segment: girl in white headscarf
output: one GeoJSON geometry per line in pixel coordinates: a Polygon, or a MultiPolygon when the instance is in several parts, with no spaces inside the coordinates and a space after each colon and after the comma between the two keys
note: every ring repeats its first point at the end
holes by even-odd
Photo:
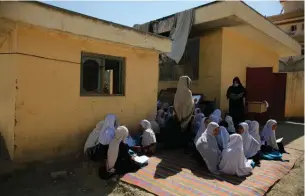
{"type": "Polygon", "coordinates": [[[216,139],[216,137],[219,133],[219,126],[216,122],[213,122],[209,123],[206,130],[197,141],[196,144],[196,148],[205,162],[210,172],[214,173],[215,174],[219,174],[218,169],[218,165],[220,161],[221,156],[221,152],[218,146],[216,139]]]}
{"type": "Polygon", "coordinates": [[[219,130],[219,134],[216,137],[217,142],[220,150],[222,150],[226,148],[229,142],[230,136],[227,130],[224,126],[220,126],[219,130]]]}
{"type": "Polygon", "coordinates": [[[89,135],[85,143],[84,148],[84,153],[88,152],[87,151],[87,149],[91,148],[99,144],[99,141],[98,140],[101,129],[104,123],[104,121],[99,121],[96,125],[96,126],[93,130],[89,135]]]}
{"type": "Polygon", "coordinates": [[[115,131],[115,135],[112,141],[110,142],[108,151],[107,156],[106,169],[109,174],[117,173],[119,174],[123,174],[132,171],[136,168],[136,164],[132,161],[128,146],[124,143],[124,141],[127,137],[129,133],[127,128],[124,126],[119,126],[115,131]]]}
{"type": "Polygon", "coordinates": [[[275,120],[269,119],[271,120],[268,120],[263,129],[261,133],[261,141],[265,144],[263,145],[267,145],[273,148],[273,149],[278,151],[279,149],[279,148],[276,142],[275,129],[276,131],[277,122],[275,120]]]}
{"type": "Polygon", "coordinates": [[[231,134],[236,132],[235,129],[232,117],[228,115],[225,117],[225,120],[228,124],[228,132],[231,134]]]}
{"type": "Polygon", "coordinates": [[[150,122],[144,119],[140,123],[140,127],[142,134],[143,132],[142,139],[142,145],[141,147],[137,146],[133,147],[138,151],[142,151],[145,153],[151,154],[155,153],[156,149],[156,143],[157,143],[155,134],[151,128],[151,126],[150,122]]]}
{"type": "Polygon", "coordinates": [[[113,139],[114,135],[114,130],[116,126],[117,122],[116,116],[111,114],[107,115],[104,121],[100,121],[96,126],[96,127],[90,134],[85,144],[84,151],[85,153],[91,160],[96,161],[100,161],[106,158],[107,154],[108,146],[111,140],[113,139]]]}
{"type": "Polygon", "coordinates": [[[161,129],[162,128],[165,126],[165,116],[166,114],[163,109],[161,109],[157,111],[156,121],[161,129]]]}
{"type": "MultiPolygon", "coordinates": [[[[261,144],[261,141],[259,131],[259,123],[256,121],[251,121],[249,127],[249,132],[253,137],[256,141],[258,141],[259,144],[261,144]]],[[[260,150],[260,146],[259,149],[257,150],[260,150]]]]}
{"type": "Polygon", "coordinates": [[[193,124],[193,133],[196,134],[197,134],[198,130],[200,129],[201,123],[202,118],[204,118],[204,114],[202,113],[197,113],[196,115],[195,113],[193,124]]]}
{"type": "MultiPolygon", "coordinates": [[[[287,153],[285,150],[283,145],[282,142],[278,143],[276,141],[276,136],[275,132],[277,127],[277,123],[275,120],[271,119],[269,120],[268,120],[263,129],[260,135],[261,136],[261,140],[264,146],[268,146],[272,148],[272,149],[280,152],[281,153],[287,153]]],[[[263,151],[263,148],[262,149],[263,151]]]]}
{"type": "Polygon", "coordinates": [[[219,109],[215,109],[217,110],[214,110],[212,114],[210,116],[211,121],[214,122],[218,123],[222,120],[221,115],[221,111],[219,109]]]}
{"type": "Polygon", "coordinates": [[[104,123],[101,129],[99,137],[99,142],[103,145],[109,145],[114,136],[115,129],[118,127],[118,121],[116,116],[112,114],[108,114],[105,119],[104,122],[104,123]]]}
{"type": "Polygon", "coordinates": [[[209,118],[205,117],[204,116],[201,120],[200,127],[196,134],[194,141],[194,143],[195,145],[197,141],[205,131],[208,124],[211,122],[209,118]]]}
{"type": "Polygon", "coordinates": [[[174,99],[174,106],[176,117],[177,117],[183,132],[187,127],[188,125],[191,120],[193,111],[194,111],[194,102],[192,97],[192,93],[190,89],[191,79],[187,76],[181,76],[179,79],[176,92],[174,99]]]}
{"type": "Polygon", "coordinates": [[[219,165],[219,170],[224,173],[231,175],[243,176],[251,174],[252,171],[251,160],[247,160],[245,156],[244,155],[243,146],[243,142],[242,137],[238,134],[234,134],[230,135],[230,141],[227,146],[227,147],[223,149],[222,153],[222,157],[221,161],[219,165]]]}
{"type": "Polygon", "coordinates": [[[255,164],[259,164],[259,158],[258,152],[261,144],[252,137],[249,133],[249,127],[247,123],[244,122],[239,124],[239,128],[238,131],[241,136],[242,136],[243,142],[243,147],[244,153],[246,158],[253,158],[253,161],[257,163],[255,164]]]}

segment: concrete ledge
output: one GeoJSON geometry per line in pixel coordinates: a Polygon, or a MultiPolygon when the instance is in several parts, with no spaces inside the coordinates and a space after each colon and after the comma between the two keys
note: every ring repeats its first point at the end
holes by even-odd
{"type": "Polygon", "coordinates": [[[133,28],[113,23],[84,15],[60,8],[37,2],[25,2],[0,2],[0,18],[21,22],[52,29],[58,30],[75,34],[99,39],[128,45],[147,49],[156,50],[162,52],[171,52],[171,40],[165,37],[153,35],[154,34],[142,32],[133,28]]]}

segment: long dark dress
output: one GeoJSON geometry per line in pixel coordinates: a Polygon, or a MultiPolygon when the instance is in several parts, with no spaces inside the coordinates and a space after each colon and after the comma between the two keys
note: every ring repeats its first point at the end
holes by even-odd
{"type": "Polygon", "coordinates": [[[227,91],[227,97],[229,100],[229,113],[233,120],[235,127],[237,127],[237,125],[245,120],[244,113],[244,109],[245,109],[244,105],[243,100],[246,96],[246,89],[241,85],[240,85],[236,87],[234,86],[230,86],[227,91]],[[235,99],[232,99],[232,96],[240,94],[243,93],[243,96],[239,98],[235,99]]]}
{"type": "Polygon", "coordinates": [[[129,153],[129,149],[128,145],[122,142],[121,141],[119,148],[119,152],[118,157],[117,159],[114,167],[116,171],[116,173],[121,174],[125,174],[129,172],[132,172],[138,169],[140,169],[139,168],[131,158],[131,156],[129,153]]]}
{"type": "Polygon", "coordinates": [[[191,126],[191,122],[189,122],[189,123],[184,131],[182,131],[181,125],[177,118],[175,116],[171,116],[166,123],[164,128],[163,128],[161,133],[165,148],[173,149],[180,148],[180,147],[187,148],[188,144],[192,138],[191,126]]]}
{"type": "Polygon", "coordinates": [[[109,146],[110,145],[103,145],[99,143],[99,144],[93,147],[87,149],[86,153],[89,158],[93,161],[97,161],[96,162],[105,160],[107,157],[107,153],[109,146]]]}

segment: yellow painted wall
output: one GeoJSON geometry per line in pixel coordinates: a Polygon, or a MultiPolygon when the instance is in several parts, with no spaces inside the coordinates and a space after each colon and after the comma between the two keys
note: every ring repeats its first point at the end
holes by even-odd
{"type": "MultiPolygon", "coordinates": [[[[15,73],[15,58],[14,60],[15,55],[4,54],[0,54],[0,76],[1,80],[0,85],[0,93],[1,91],[0,100],[0,128],[1,136],[3,137],[5,150],[8,150],[11,159],[14,157],[14,131],[15,109],[15,99],[16,87],[15,83],[16,78],[15,73]]],[[[2,42],[0,46],[0,53],[11,53],[12,38],[12,34],[6,34],[5,39],[2,39],[2,42]]],[[[3,38],[1,34],[0,38],[3,38]]]]}
{"type": "Polygon", "coordinates": [[[71,35],[34,27],[18,26],[18,52],[28,54],[45,57],[41,58],[28,55],[16,55],[18,85],[16,104],[16,116],[17,124],[15,130],[15,142],[16,148],[15,155],[16,161],[28,161],[52,158],[59,156],[78,152],[83,149],[83,145],[88,135],[99,121],[108,113],[114,113],[119,117],[120,123],[132,127],[154,110],[157,102],[158,76],[158,53],[154,51],[132,48],[127,46],[96,40],[92,40],[71,35]],[[126,75],[125,96],[107,97],[80,97],[80,67],[81,51],[109,55],[126,57],[126,75]],[[61,61],[53,59],[61,59],[61,61]]]}
{"type": "Polygon", "coordinates": [[[4,144],[10,155],[12,159],[14,155],[14,131],[15,109],[15,93],[16,89],[15,82],[14,60],[11,55],[7,55],[3,54],[4,55],[0,55],[0,79],[1,77],[0,90],[1,94],[0,99],[0,131],[5,143],[4,144]]]}
{"type": "MultiPolygon", "coordinates": [[[[220,87],[221,65],[222,57],[221,59],[222,51],[222,29],[217,30],[205,33],[200,39],[199,67],[199,80],[192,82],[191,88],[192,92],[197,93],[203,93],[206,97],[207,100],[214,100],[215,98],[220,96],[220,87]]],[[[177,81],[159,81],[159,90],[169,88],[176,88],[177,84],[177,81]]],[[[219,105],[219,98],[217,101],[219,105]]]]}
{"type": "Polygon", "coordinates": [[[276,53],[269,50],[265,48],[261,45],[247,38],[234,29],[234,27],[229,27],[227,28],[223,28],[222,49],[222,61],[221,84],[221,90],[220,94],[221,101],[220,108],[223,110],[228,110],[228,102],[226,98],[226,92],[229,86],[232,85],[232,81],[235,76],[239,77],[243,85],[246,86],[246,67],[273,67],[273,72],[278,72],[279,67],[278,62],[279,57],[276,53]]]}
{"type": "Polygon", "coordinates": [[[304,71],[299,71],[301,72],[287,72],[286,91],[285,114],[285,118],[304,118],[304,71]]]}

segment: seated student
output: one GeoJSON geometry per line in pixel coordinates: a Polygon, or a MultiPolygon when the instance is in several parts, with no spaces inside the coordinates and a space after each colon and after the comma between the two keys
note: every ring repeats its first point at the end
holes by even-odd
{"type": "Polygon", "coordinates": [[[205,131],[208,125],[211,121],[209,118],[205,117],[203,117],[201,121],[199,130],[198,130],[194,139],[194,143],[195,145],[197,141],[205,131]]]}
{"type": "Polygon", "coordinates": [[[228,130],[229,134],[232,134],[236,132],[233,120],[231,116],[227,115],[225,118],[225,120],[228,124],[228,130]]]}
{"type": "Polygon", "coordinates": [[[228,144],[230,137],[230,136],[226,128],[220,124],[224,124],[223,122],[219,124],[220,126],[219,130],[219,134],[216,137],[216,138],[218,145],[219,149],[222,150],[226,148],[228,144]]]}
{"type": "Polygon", "coordinates": [[[132,159],[132,157],[129,152],[129,148],[127,144],[123,143],[127,137],[129,133],[127,128],[124,126],[120,126],[115,130],[115,134],[113,140],[110,142],[107,154],[106,169],[105,167],[101,167],[99,171],[99,174],[102,179],[106,179],[110,177],[115,174],[126,174],[126,173],[134,171],[139,168],[136,164],[132,159]]]}
{"type": "MultiPolygon", "coordinates": [[[[249,127],[249,132],[253,137],[256,141],[258,141],[259,144],[261,144],[261,141],[259,131],[259,123],[256,121],[251,121],[249,127]]],[[[259,149],[260,151],[260,147],[259,145],[259,149]]]]}
{"type": "Polygon", "coordinates": [[[174,115],[174,107],[172,106],[171,105],[168,109],[168,113],[169,117],[174,115]]]}
{"type": "Polygon", "coordinates": [[[210,172],[214,173],[215,174],[219,174],[218,169],[218,165],[220,161],[221,156],[221,152],[218,146],[216,139],[216,137],[219,133],[219,126],[216,122],[212,122],[208,124],[207,128],[204,133],[200,136],[196,143],[196,148],[199,153],[207,166],[210,172]]]}
{"type": "Polygon", "coordinates": [[[198,113],[196,113],[194,117],[193,123],[193,127],[192,132],[196,135],[201,125],[201,121],[204,116],[204,114],[200,112],[198,113]]]}
{"type": "Polygon", "coordinates": [[[222,154],[222,158],[220,162],[219,167],[220,172],[231,175],[243,176],[251,174],[252,170],[251,161],[247,160],[245,156],[244,155],[243,146],[243,142],[242,137],[238,134],[233,134],[231,135],[230,136],[230,141],[227,146],[227,147],[223,149],[222,154]]]}
{"type": "Polygon", "coordinates": [[[154,112],[152,113],[148,116],[148,119],[151,124],[151,127],[155,134],[159,134],[160,133],[160,129],[159,125],[156,121],[156,116],[157,116],[155,112],[154,112]]]}
{"type": "Polygon", "coordinates": [[[85,155],[88,149],[93,147],[99,144],[98,137],[99,139],[99,135],[104,123],[104,121],[99,121],[96,125],[96,126],[93,130],[89,135],[85,143],[84,147],[84,151],[85,155]]]}
{"type": "Polygon", "coordinates": [[[156,139],[155,134],[151,128],[151,126],[150,122],[146,120],[142,120],[140,123],[140,127],[142,135],[142,145],[140,146],[134,146],[133,149],[137,152],[143,152],[146,154],[150,154],[150,155],[155,153],[156,149],[156,143],[157,143],[156,139]]]}
{"type": "Polygon", "coordinates": [[[260,135],[261,137],[262,144],[263,144],[261,148],[262,152],[268,152],[277,151],[281,153],[286,153],[286,152],[282,143],[281,142],[279,143],[276,142],[276,136],[275,132],[277,127],[277,123],[275,120],[269,119],[271,120],[268,120],[263,129],[260,135]]]}
{"type": "Polygon", "coordinates": [[[162,104],[161,109],[164,110],[165,113],[167,113],[169,106],[170,105],[166,102],[162,104]]]}
{"type": "Polygon", "coordinates": [[[156,121],[158,124],[160,128],[160,129],[164,128],[166,120],[165,122],[165,118],[166,114],[163,109],[161,109],[157,111],[156,120],[156,121]]]}
{"type": "Polygon", "coordinates": [[[108,114],[105,118],[105,119],[102,125],[99,125],[100,129],[98,138],[98,142],[95,143],[97,143],[95,146],[91,147],[86,150],[86,155],[87,153],[88,157],[94,161],[99,161],[105,159],[108,148],[108,146],[111,140],[113,139],[115,130],[118,126],[118,120],[116,116],[112,114],[108,114]]]}
{"type": "Polygon", "coordinates": [[[260,164],[259,158],[260,160],[259,152],[259,148],[261,144],[252,137],[249,133],[249,127],[247,123],[243,122],[244,123],[240,123],[238,129],[238,133],[242,136],[243,142],[243,146],[244,154],[247,159],[253,159],[253,160],[257,166],[258,165],[260,164]]]}
{"type": "Polygon", "coordinates": [[[221,115],[221,111],[219,109],[215,109],[217,110],[214,110],[212,114],[211,114],[209,118],[210,118],[212,122],[214,122],[218,123],[222,120],[221,115]]]}

